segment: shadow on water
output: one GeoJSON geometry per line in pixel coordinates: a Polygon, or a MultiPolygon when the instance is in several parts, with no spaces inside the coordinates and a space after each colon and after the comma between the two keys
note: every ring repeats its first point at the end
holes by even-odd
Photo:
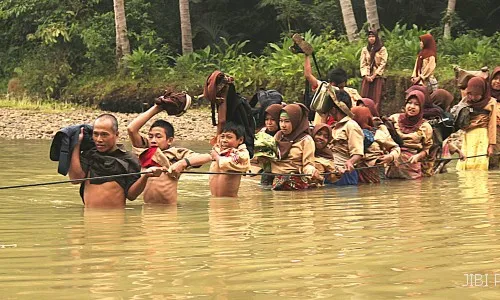
{"type": "MultiPolygon", "coordinates": [[[[450,167],[450,173],[415,181],[384,181],[378,185],[338,188],[327,188],[297,192],[276,192],[259,187],[258,178],[243,178],[239,199],[211,198],[208,187],[208,175],[184,174],[179,185],[179,204],[172,206],[144,206],[141,200],[129,202],[125,210],[85,210],[78,195],[78,185],[69,184],[0,191],[0,279],[6,299],[123,299],[186,299],[190,298],[243,299],[316,299],[387,299],[391,298],[438,299],[495,299],[500,283],[498,200],[500,187],[499,171],[455,173],[450,167]]],[[[56,174],[57,164],[48,160],[49,141],[3,141],[0,145],[0,185],[6,185],[63,180],[63,176],[56,174]]],[[[207,144],[188,144],[198,151],[208,151],[207,144]]]]}

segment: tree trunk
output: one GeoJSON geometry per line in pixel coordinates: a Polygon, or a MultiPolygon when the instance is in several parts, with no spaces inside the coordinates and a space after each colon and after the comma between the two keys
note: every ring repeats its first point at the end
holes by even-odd
{"type": "Polygon", "coordinates": [[[130,54],[130,45],[129,40],[127,34],[127,29],[125,11],[125,5],[124,0],[113,0],[114,4],[115,23],[116,41],[116,57],[118,68],[122,68],[122,58],[126,55],[130,54]]]}
{"type": "Polygon", "coordinates": [[[452,18],[455,11],[456,1],[457,0],[448,0],[448,5],[445,17],[444,31],[443,36],[444,39],[450,39],[451,37],[451,30],[452,18]]]}
{"type": "Polygon", "coordinates": [[[354,14],[351,2],[351,0],[340,0],[340,4],[342,12],[344,24],[346,28],[347,35],[350,42],[356,40],[357,36],[356,34],[357,30],[357,25],[354,14]]]}
{"type": "Polygon", "coordinates": [[[377,8],[377,1],[375,0],[364,0],[365,4],[366,13],[367,19],[368,22],[371,30],[378,31],[380,28],[378,13],[377,8]]]}
{"type": "Polygon", "coordinates": [[[192,53],[193,51],[192,38],[192,34],[190,18],[189,4],[189,0],[179,0],[180,19],[181,27],[182,49],[182,53],[185,54],[192,53]]]}

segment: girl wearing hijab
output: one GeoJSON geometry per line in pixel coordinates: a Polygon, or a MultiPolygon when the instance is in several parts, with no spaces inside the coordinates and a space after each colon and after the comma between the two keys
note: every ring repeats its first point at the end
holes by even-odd
{"type": "Polygon", "coordinates": [[[458,170],[488,170],[489,161],[485,154],[489,156],[493,154],[497,136],[497,101],[490,96],[489,88],[486,80],[479,77],[473,77],[468,81],[466,90],[467,95],[463,100],[473,110],[470,114],[470,125],[463,129],[465,132],[462,144],[462,151],[466,158],[464,161],[458,161],[456,168],[458,170]],[[479,157],[469,157],[471,156],[481,156],[479,157]]]}
{"type": "Polygon", "coordinates": [[[379,37],[376,31],[369,30],[368,35],[368,44],[362,50],[360,60],[360,71],[363,78],[361,92],[361,96],[373,99],[377,112],[380,112],[380,103],[384,80],[383,77],[388,57],[387,51],[379,37]]]}
{"type": "MultiPolygon", "coordinates": [[[[494,151],[496,154],[500,153],[500,66],[497,66],[493,71],[491,78],[490,84],[491,90],[491,96],[496,99],[497,103],[497,135],[496,145],[494,151]]],[[[497,155],[490,157],[490,169],[498,169],[500,166],[500,155],[497,155]]]]}
{"type": "Polygon", "coordinates": [[[422,166],[421,162],[426,158],[432,145],[432,127],[423,117],[423,108],[425,100],[425,94],[418,90],[414,90],[407,94],[404,112],[392,115],[388,118],[394,123],[394,128],[404,143],[401,146],[401,153],[399,159],[395,161],[395,165],[390,165],[386,173],[387,178],[412,179],[417,179],[422,177],[422,166]]]}
{"type": "MultiPolygon", "coordinates": [[[[354,119],[362,129],[365,137],[364,142],[364,155],[362,161],[357,165],[360,167],[372,167],[378,164],[382,164],[387,165],[397,160],[400,155],[400,148],[394,141],[389,134],[382,130],[374,127],[373,121],[373,117],[370,111],[367,107],[362,107],[358,106],[351,109],[354,114],[354,119]]],[[[367,168],[358,170],[359,182],[364,183],[380,183],[379,168],[367,168]]]]}
{"type": "Polygon", "coordinates": [[[414,68],[411,79],[412,84],[417,85],[421,85],[427,87],[431,91],[435,91],[437,88],[437,81],[433,74],[436,67],[437,57],[437,50],[435,40],[431,34],[425,34],[420,37],[420,46],[421,50],[417,56],[416,62],[414,68]]]}
{"type": "Polygon", "coordinates": [[[320,175],[314,164],[314,158],[315,146],[314,141],[309,134],[309,123],[308,118],[309,110],[302,104],[290,104],[281,109],[280,115],[280,130],[276,133],[275,137],[278,147],[278,160],[271,162],[272,172],[280,174],[292,174],[290,175],[276,175],[273,184],[273,190],[297,190],[306,189],[310,187],[311,180],[322,180],[320,175]],[[293,176],[293,173],[300,174],[309,174],[312,176],[293,176]]]}
{"type": "Polygon", "coordinates": [[[332,141],[332,131],[331,127],[326,124],[321,123],[314,126],[312,130],[311,135],[314,140],[315,144],[315,166],[317,170],[321,173],[330,173],[330,175],[326,176],[325,181],[329,183],[334,183],[340,179],[340,173],[339,168],[335,167],[334,160],[334,156],[332,151],[328,148],[328,144],[332,141]]]}
{"type": "Polygon", "coordinates": [[[269,106],[268,106],[265,111],[265,125],[261,130],[261,132],[265,132],[265,133],[270,135],[273,136],[279,131],[279,118],[281,110],[284,106],[281,104],[273,104],[269,106]]]}

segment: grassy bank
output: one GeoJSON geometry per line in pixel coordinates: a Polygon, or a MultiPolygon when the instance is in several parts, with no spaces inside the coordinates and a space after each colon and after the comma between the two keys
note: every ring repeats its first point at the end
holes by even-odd
{"type": "Polygon", "coordinates": [[[23,110],[37,111],[44,112],[62,112],[70,110],[91,110],[92,108],[88,106],[84,106],[73,103],[67,102],[62,102],[57,100],[49,99],[43,100],[36,98],[31,98],[24,96],[17,98],[10,97],[4,96],[0,96],[0,108],[23,110]]]}

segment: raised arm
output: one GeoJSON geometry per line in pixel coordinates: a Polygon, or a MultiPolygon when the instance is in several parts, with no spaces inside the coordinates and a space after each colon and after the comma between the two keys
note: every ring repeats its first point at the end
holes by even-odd
{"type": "MultiPolygon", "coordinates": [[[[84,134],[83,131],[84,131],[83,126],[80,130],[80,133],[78,138],[78,142],[75,146],[72,153],[69,170],[68,173],[70,180],[82,179],[85,178],[85,173],[82,168],[80,160],[80,146],[83,139],[84,134]]],[[[76,184],[79,182],[75,182],[72,184],[76,184]]]]}
{"type": "Polygon", "coordinates": [[[312,73],[312,69],[310,60],[310,56],[305,55],[304,68],[304,75],[305,77],[311,85],[313,87],[317,86],[317,79],[312,73]]]}
{"type": "Polygon", "coordinates": [[[155,115],[162,111],[162,107],[155,105],[143,113],[142,113],[137,117],[127,126],[127,130],[132,146],[137,147],[143,147],[143,141],[139,131],[146,123],[149,120],[155,115]]]}

